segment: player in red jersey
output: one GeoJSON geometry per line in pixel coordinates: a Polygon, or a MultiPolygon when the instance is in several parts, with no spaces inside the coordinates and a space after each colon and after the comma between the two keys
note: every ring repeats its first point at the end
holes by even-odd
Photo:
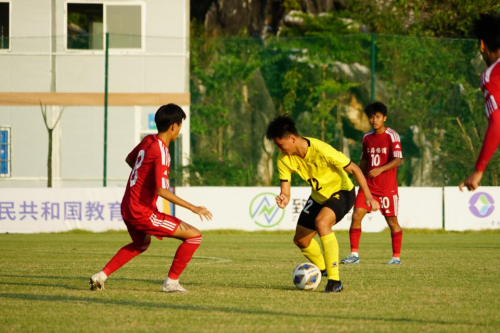
{"type": "MultiPolygon", "coordinates": [[[[402,231],[397,219],[399,203],[398,188],[396,175],[398,166],[402,163],[402,151],[399,135],[393,130],[385,126],[387,108],[383,103],[377,102],[367,106],[364,111],[368,117],[373,130],[365,135],[363,139],[360,167],[366,177],[368,186],[373,198],[379,202],[381,212],[384,216],[391,231],[393,255],[388,264],[400,264],[400,254],[402,238],[402,231]]],[[[364,216],[372,210],[366,204],[363,192],[359,191],[354,206],[350,231],[351,254],[340,262],[346,264],[359,264],[359,256],[358,251],[361,232],[361,222],[364,216]]]]}
{"type": "Polygon", "coordinates": [[[199,215],[201,220],[205,219],[210,220],[213,216],[205,207],[192,205],[169,191],[169,181],[168,177],[171,161],[168,147],[170,143],[176,140],[186,115],[180,107],[174,104],[161,106],[156,113],[155,118],[158,134],[146,136],[132,151],[126,158],[126,163],[132,168],[121,205],[121,212],[131,238],[133,242],[121,248],[118,252],[106,265],[102,271],[92,276],[89,282],[92,290],[103,290],[105,281],[107,277],[132,259],[147,250],[151,242],[151,235],[160,239],[164,237],[175,238],[183,241],[178,248],[166,279],[161,289],[165,292],[187,292],[178,282],[180,275],[191,259],[196,249],[200,246],[202,237],[200,231],[194,227],[172,216],[160,212],[156,207],[156,203],[159,196],[175,204],[186,208],[199,215]]]}
{"type": "Polygon", "coordinates": [[[499,110],[500,104],[500,17],[483,13],[475,23],[475,32],[480,44],[480,51],[485,62],[488,67],[481,77],[481,87],[485,100],[486,115],[488,119],[488,127],[486,132],[481,150],[476,162],[474,171],[458,186],[462,192],[464,185],[469,191],[473,191],[478,187],[486,167],[489,161],[496,150],[500,142],[500,114],[499,110]]]}

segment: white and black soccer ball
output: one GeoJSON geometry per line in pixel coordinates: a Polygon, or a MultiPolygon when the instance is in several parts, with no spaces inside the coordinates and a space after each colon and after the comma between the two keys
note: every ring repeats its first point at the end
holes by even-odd
{"type": "Polygon", "coordinates": [[[316,289],[319,285],[321,281],[322,273],[317,266],[311,263],[302,263],[297,266],[293,272],[292,278],[294,284],[297,289],[304,290],[312,290],[316,289]]]}

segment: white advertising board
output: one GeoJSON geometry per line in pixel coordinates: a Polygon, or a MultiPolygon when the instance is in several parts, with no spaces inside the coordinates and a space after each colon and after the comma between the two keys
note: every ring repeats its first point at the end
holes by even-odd
{"type": "MultiPolygon", "coordinates": [[[[212,221],[200,222],[198,217],[187,210],[179,207],[176,208],[176,217],[194,225],[201,230],[222,229],[233,229],[253,231],[260,230],[294,230],[300,213],[310,194],[310,187],[292,187],[290,204],[282,211],[275,203],[275,196],[279,194],[279,187],[176,187],[176,194],[193,204],[205,206],[212,212],[214,217],[212,221]]],[[[399,217],[400,225],[404,228],[425,228],[438,229],[442,228],[442,188],[399,188],[400,202],[399,217]]],[[[387,227],[384,217],[379,212],[366,215],[363,221],[362,226],[363,231],[372,232],[381,231],[387,227]]],[[[342,221],[335,226],[333,230],[348,230],[350,226],[352,210],[342,221]]]]}
{"type": "Polygon", "coordinates": [[[500,187],[486,187],[482,186],[472,192],[465,190],[462,192],[456,187],[445,187],[444,192],[445,218],[445,229],[458,231],[469,230],[494,229],[500,228],[500,209],[497,202],[500,197],[500,187]]]}
{"type": "Polygon", "coordinates": [[[8,189],[0,189],[0,233],[23,233],[52,232],[68,231],[74,229],[81,229],[99,232],[109,230],[126,230],[120,211],[120,205],[124,192],[124,188],[10,188],[8,189]]]}
{"type": "MultiPolygon", "coordinates": [[[[99,232],[109,230],[126,230],[119,210],[124,188],[72,188],[0,189],[0,233],[27,233],[68,231],[74,229],[81,229],[99,232]]],[[[294,230],[300,213],[310,194],[310,187],[292,187],[290,204],[283,211],[275,204],[275,197],[279,192],[279,187],[176,187],[176,194],[193,204],[206,206],[214,215],[214,220],[201,222],[198,216],[181,207],[176,207],[176,216],[202,230],[225,229],[233,229],[250,231],[265,230],[294,230]]],[[[442,188],[400,188],[399,222],[403,228],[425,228],[438,229],[442,228],[442,188]]],[[[388,227],[380,212],[366,215],[362,225],[363,231],[370,232],[378,232],[388,227]]],[[[333,230],[349,230],[351,221],[352,210],[342,221],[335,226],[333,230]]],[[[163,202],[159,199],[158,207],[162,210],[163,202]]]]}

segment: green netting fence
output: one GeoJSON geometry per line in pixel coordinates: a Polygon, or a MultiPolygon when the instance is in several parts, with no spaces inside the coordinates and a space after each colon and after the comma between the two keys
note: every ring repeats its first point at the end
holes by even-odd
{"type": "MultiPolygon", "coordinates": [[[[181,51],[186,40],[147,36],[143,52],[111,54],[109,58],[110,92],[177,92],[184,83],[174,78],[182,64],[177,60],[189,58],[189,73],[191,101],[189,166],[177,167],[171,175],[176,185],[235,186],[261,186],[278,184],[275,168],[276,149],[263,137],[267,124],[275,115],[288,113],[294,118],[302,135],[320,138],[346,154],[356,163],[360,160],[362,135],[371,129],[363,110],[370,101],[381,101],[389,107],[387,125],[400,133],[403,147],[403,163],[398,173],[400,186],[435,186],[458,185],[471,170],[478,154],[487,125],[482,94],[479,87],[480,77],[485,68],[475,40],[437,39],[365,34],[326,37],[276,39],[190,39],[190,50],[181,51]]],[[[8,40],[10,51],[0,51],[0,92],[104,92],[104,52],[52,50],[46,41],[64,37],[12,39],[8,40]]],[[[47,132],[38,106],[0,105],[0,107],[0,125],[2,132],[2,145],[1,170],[7,162],[9,173],[0,177],[0,187],[46,187],[47,163],[47,132]],[[17,150],[10,150],[4,142],[4,127],[10,143],[17,145],[17,150]]],[[[104,106],[74,106],[65,108],[57,133],[60,137],[61,153],[53,162],[60,178],[67,181],[64,186],[101,186],[103,179],[103,128],[104,106]]],[[[123,131],[122,123],[154,112],[158,107],[149,107],[137,116],[133,107],[115,107],[110,109],[108,123],[110,128],[107,166],[110,185],[124,185],[129,171],[123,159],[135,142],[137,134],[123,131]],[[125,140],[130,147],[126,149],[114,144],[125,140]]],[[[498,185],[499,157],[495,155],[484,176],[482,185],[498,185]]],[[[51,110],[54,120],[62,108],[51,110]]]]}
{"type": "MultiPolygon", "coordinates": [[[[484,101],[479,85],[481,73],[485,68],[475,40],[437,39],[379,35],[345,35],[325,38],[276,39],[268,40],[231,39],[191,40],[192,148],[193,163],[189,168],[190,182],[194,184],[219,185],[277,185],[278,181],[273,168],[276,151],[263,137],[267,122],[276,115],[286,113],[293,116],[302,135],[320,138],[346,154],[355,162],[360,162],[362,134],[370,130],[369,121],[363,113],[364,106],[375,100],[383,102],[389,107],[387,125],[399,133],[402,141],[404,159],[398,173],[400,186],[443,186],[459,184],[471,171],[480,148],[487,125],[484,109],[484,101]]],[[[495,156],[488,168],[483,185],[498,185],[499,158],[495,156]]]]}

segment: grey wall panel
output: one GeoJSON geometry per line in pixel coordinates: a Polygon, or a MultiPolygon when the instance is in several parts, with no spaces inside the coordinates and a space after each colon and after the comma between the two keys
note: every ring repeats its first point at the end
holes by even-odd
{"type": "Polygon", "coordinates": [[[11,34],[13,37],[18,36],[41,36],[45,37],[51,35],[51,0],[14,0],[10,2],[12,7],[11,14],[11,34]]]}
{"type": "Polygon", "coordinates": [[[91,92],[104,93],[104,56],[59,56],[57,64],[57,80],[58,92],[83,92],[87,93],[91,92]]]}
{"type": "MultiPolygon", "coordinates": [[[[134,134],[135,126],[135,116],[133,107],[113,107],[109,109],[108,116],[108,169],[107,173],[109,179],[120,178],[127,179],[131,169],[125,162],[126,157],[135,146],[134,134]]],[[[122,186],[125,186],[125,181],[124,179],[122,186]]]]}
{"type": "Polygon", "coordinates": [[[61,139],[61,177],[73,179],[98,178],[102,179],[103,151],[103,138],[104,134],[103,127],[103,107],[67,107],[62,118],[61,139]]]}

